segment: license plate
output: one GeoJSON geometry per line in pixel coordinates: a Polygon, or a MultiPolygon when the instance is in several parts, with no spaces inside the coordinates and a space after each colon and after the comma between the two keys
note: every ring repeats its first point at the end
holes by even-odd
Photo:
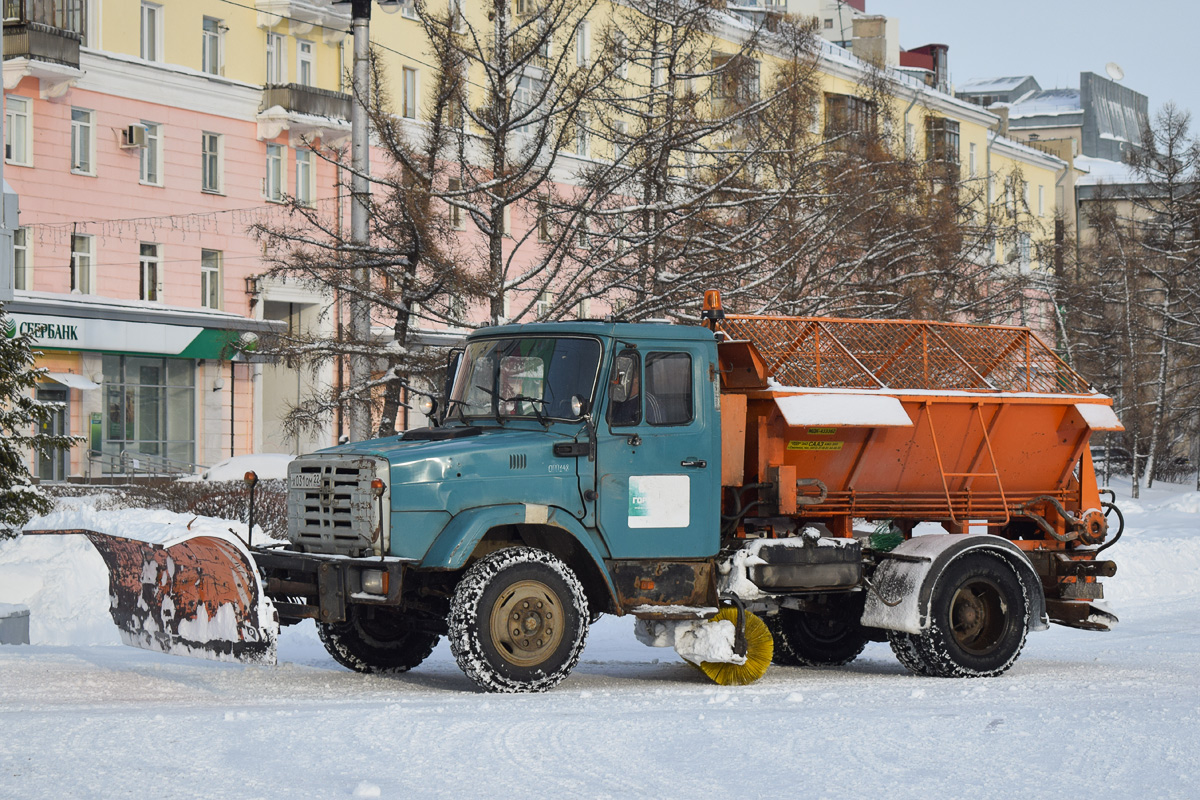
{"type": "Polygon", "coordinates": [[[299,489],[303,490],[314,489],[319,489],[321,486],[321,475],[318,471],[311,473],[295,473],[290,476],[289,485],[290,489],[299,489]]]}

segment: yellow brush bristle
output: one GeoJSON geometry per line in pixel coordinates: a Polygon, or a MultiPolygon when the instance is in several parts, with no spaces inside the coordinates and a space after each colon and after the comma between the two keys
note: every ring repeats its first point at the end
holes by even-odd
{"type": "MultiPolygon", "coordinates": [[[[772,661],[773,651],[773,638],[765,623],[754,614],[746,612],[745,635],[747,644],[746,663],[740,664],[713,662],[703,662],[696,666],[718,685],[747,685],[755,682],[765,674],[772,661]]],[[[737,612],[735,608],[728,607],[721,610],[712,620],[729,620],[736,624],[737,612]]]]}

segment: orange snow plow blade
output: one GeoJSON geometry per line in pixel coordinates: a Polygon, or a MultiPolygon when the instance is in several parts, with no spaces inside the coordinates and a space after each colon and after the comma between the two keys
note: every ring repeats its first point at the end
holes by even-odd
{"type": "Polygon", "coordinates": [[[209,535],[199,535],[162,545],[88,530],[26,530],[26,534],[85,534],[103,558],[109,571],[110,611],[124,643],[144,649],[216,660],[268,664],[275,664],[278,627],[272,605],[263,593],[260,576],[248,551],[239,543],[209,535]]]}

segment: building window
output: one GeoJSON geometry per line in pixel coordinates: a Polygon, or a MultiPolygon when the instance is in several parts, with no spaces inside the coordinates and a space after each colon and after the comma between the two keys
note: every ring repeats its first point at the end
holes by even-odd
{"type": "Polygon", "coordinates": [[[5,124],[5,158],[8,163],[26,166],[32,166],[31,154],[32,128],[31,101],[26,98],[10,95],[6,96],[5,124]]]}
{"type": "Polygon", "coordinates": [[[222,193],[222,135],[203,131],[201,136],[202,142],[202,191],[212,193],[222,193]]]}
{"type": "Polygon", "coordinates": [[[1027,272],[1031,267],[1032,243],[1031,236],[1025,232],[1018,235],[1017,244],[1017,253],[1019,269],[1023,272],[1027,272]]]}
{"type": "Polygon", "coordinates": [[[94,120],[94,112],[89,110],[71,108],[71,172],[89,175],[94,175],[94,138],[93,134],[94,120]]]}
{"type": "Polygon", "coordinates": [[[161,301],[161,268],[158,244],[142,243],[140,247],[140,266],[139,299],[149,301],[161,301]]]}
{"type": "Polygon", "coordinates": [[[162,61],[163,10],[161,5],[145,2],[141,3],[141,48],[140,53],[142,58],[151,61],[162,61]]]}
{"type": "Polygon", "coordinates": [[[315,202],[315,158],[313,150],[297,148],[296,154],[295,197],[300,204],[311,207],[315,202]]]}
{"type": "Polygon", "coordinates": [[[575,154],[582,157],[587,157],[589,152],[589,145],[590,135],[589,128],[590,120],[589,115],[585,112],[579,112],[577,116],[575,143],[575,154]]]}
{"type": "Polygon", "coordinates": [[[584,298],[579,301],[576,309],[577,317],[578,319],[585,320],[590,318],[590,298],[584,298]]]}
{"type": "Polygon", "coordinates": [[[266,56],[267,60],[266,71],[266,83],[271,86],[286,83],[286,41],[283,35],[274,33],[267,33],[267,43],[266,56]]]}
{"type": "Polygon", "coordinates": [[[306,86],[313,86],[315,82],[315,54],[313,42],[305,40],[297,40],[297,83],[306,86]]]}
{"type": "Polygon", "coordinates": [[[851,134],[871,134],[876,130],[877,107],[875,102],[850,95],[825,94],[825,136],[831,138],[851,134]]]}
{"type": "Polygon", "coordinates": [[[218,75],[223,74],[223,41],[225,27],[221,20],[204,16],[202,24],[202,71],[209,74],[218,75]]]}
{"type": "MultiPolygon", "coordinates": [[[[450,204],[448,207],[448,221],[451,228],[455,230],[465,230],[465,217],[462,208],[456,205],[450,204]]],[[[449,193],[453,194],[461,191],[462,187],[460,179],[452,178],[448,180],[447,189],[449,193]]]]}
{"type": "Polygon", "coordinates": [[[554,301],[554,295],[548,291],[543,291],[538,296],[535,305],[535,317],[540,320],[546,318],[550,313],[553,307],[554,301]]]}
{"type": "MultiPolygon", "coordinates": [[[[152,463],[166,459],[179,465],[190,465],[194,459],[195,433],[195,362],[191,360],[105,354],[102,361],[104,402],[103,435],[102,451],[117,458],[124,452],[131,458],[148,460],[152,463]]],[[[120,461],[114,457],[105,471],[120,471],[120,461]]]]}
{"type": "Polygon", "coordinates": [[[93,290],[94,252],[93,253],[94,241],[91,235],[71,235],[71,283],[70,288],[72,293],[91,294],[93,290]]]}
{"type": "Polygon", "coordinates": [[[162,186],[162,126],[155,123],[141,122],[146,131],[146,145],[140,149],[140,179],[143,184],[162,186]]]}
{"type": "Polygon", "coordinates": [[[267,144],[266,149],[266,177],[264,183],[264,195],[269,201],[281,202],[285,191],[283,166],[284,158],[284,147],[277,144],[267,144]]]}
{"type": "Polygon", "coordinates": [[[936,117],[926,117],[926,155],[928,160],[950,164],[958,164],[960,159],[959,155],[960,137],[960,125],[958,121],[946,118],[936,117]]]}
{"type": "Polygon", "coordinates": [[[620,162],[625,156],[628,150],[628,144],[626,139],[628,131],[628,125],[626,121],[621,120],[614,123],[613,158],[614,162],[620,162]]]}
{"type": "Polygon", "coordinates": [[[613,48],[613,55],[616,71],[620,78],[627,79],[629,62],[627,37],[622,32],[617,32],[614,37],[613,48]]]}
{"type": "Polygon", "coordinates": [[[578,219],[576,238],[578,247],[586,249],[591,248],[591,226],[589,218],[585,215],[581,214],[578,219]]]}
{"type": "MultiPolygon", "coordinates": [[[[732,103],[736,105],[745,105],[758,100],[760,91],[760,66],[758,61],[739,54],[731,56],[718,54],[713,56],[712,65],[715,74],[712,80],[712,90],[714,99],[719,103],[732,103]]],[[[662,77],[655,75],[655,85],[665,85],[668,77],[666,70],[662,69],[662,77]]]]}
{"type": "Polygon", "coordinates": [[[222,277],[221,273],[222,261],[222,251],[202,249],[201,253],[200,270],[201,292],[201,306],[212,309],[220,309],[222,304],[222,277]]]}
{"type": "Polygon", "coordinates": [[[834,27],[834,20],[831,18],[825,18],[823,21],[823,28],[826,30],[832,30],[834,27]]]}
{"type": "Polygon", "coordinates": [[[578,26],[575,37],[575,49],[576,63],[577,67],[586,67],[589,61],[589,27],[587,22],[583,21],[578,26]]]}
{"type": "Polygon", "coordinates": [[[551,239],[551,226],[550,203],[548,195],[543,194],[538,196],[536,204],[536,208],[537,216],[536,220],[537,228],[537,239],[541,242],[549,242],[551,239]]]}
{"type": "Polygon", "coordinates": [[[1045,213],[1045,189],[1044,185],[1039,185],[1038,190],[1038,215],[1042,217],[1045,213]]]}
{"type": "Polygon", "coordinates": [[[33,290],[32,269],[28,245],[28,230],[24,227],[13,230],[13,256],[14,288],[20,290],[33,290]]]}
{"type": "Polygon", "coordinates": [[[977,147],[976,143],[969,143],[969,176],[973,178],[977,176],[977,147]]]}
{"type": "Polygon", "coordinates": [[[416,11],[415,0],[400,0],[399,5],[400,5],[401,15],[405,18],[415,20],[419,18],[416,11]]]}
{"type": "Polygon", "coordinates": [[[402,87],[403,117],[409,119],[416,119],[417,115],[417,70],[405,67],[402,70],[402,87]]]}

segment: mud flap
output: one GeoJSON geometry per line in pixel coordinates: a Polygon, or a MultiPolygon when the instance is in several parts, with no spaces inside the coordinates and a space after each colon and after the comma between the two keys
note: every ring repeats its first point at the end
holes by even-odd
{"type": "Polygon", "coordinates": [[[210,535],[191,536],[162,545],[88,530],[63,531],[27,531],[26,533],[84,533],[101,555],[109,571],[110,612],[125,644],[148,650],[215,660],[265,664],[275,664],[278,625],[273,605],[263,592],[260,576],[248,550],[238,541],[210,535]]]}

